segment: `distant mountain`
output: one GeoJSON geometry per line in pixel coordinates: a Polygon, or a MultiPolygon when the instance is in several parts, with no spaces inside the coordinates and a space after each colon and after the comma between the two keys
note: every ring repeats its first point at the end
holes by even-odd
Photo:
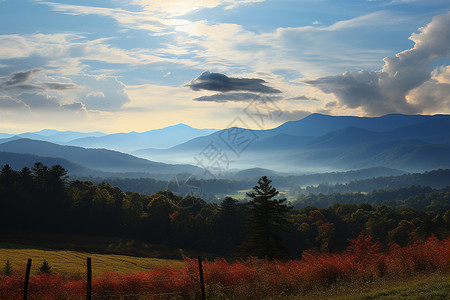
{"type": "Polygon", "coordinates": [[[45,129],[40,131],[34,132],[28,132],[15,135],[11,134],[0,133],[0,139],[10,138],[14,136],[21,138],[26,138],[31,139],[51,142],[58,143],[65,143],[78,138],[93,137],[100,137],[106,134],[99,132],[92,132],[84,133],[72,131],[61,131],[50,129],[45,129]]]}
{"type": "Polygon", "coordinates": [[[80,147],[59,145],[49,142],[26,139],[19,139],[0,144],[0,152],[20,153],[48,157],[53,157],[60,158],[71,161],[87,168],[101,170],[107,172],[139,172],[153,174],[174,174],[186,172],[189,173],[199,173],[200,169],[190,165],[171,165],[147,160],[135,157],[131,155],[109,150],[101,149],[85,149],[80,147]]]}
{"type": "Polygon", "coordinates": [[[9,138],[15,135],[12,134],[0,133],[0,139],[4,139],[9,138]]]}
{"type": "Polygon", "coordinates": [[[100,132],[89,132],[85,133],[72,131],[64,131],[62,132],[54,132],[51,134],[46,135],[47,139],[51,142],[62,143],[66,143],[76,139],[93,137],[93,138],[105,136],[107,134],[100,132]]]}
{"type": "Polygon", "coordinates": [[[228,156],[232,162],[232,168],[245,168],[262,167],[278,171],[299,173],[306,172],[322,172],[375,167],[392,167],[409,171],[424,171],[429,169],[450,167],[450,115],[427,116],[415,115],[411,116],[395,114],[376,118],[338,117],[314,114],[299,121],[289,122],[270,130],[241,130],[245,136],[238,142],[231,129],[222,130],[207,136],[196,138],[168,149],[142,149],[132,153],[138,156],[163,161],[190,163],[212,145],[228,156]]]}
{"type": "Polygon", "coordinates": [[[13,136],[5,138],[0,139],[0,144],[11,141],[19,139],[20,139],[22,138],[16,135],[13,135],[13,136]]]}
{"type": "Polygon", "coordinates": [[[65,159],[60,158],[48,157],[20,153],[0,152],[0,166],[6,165],[6,164],[10,165],[13,169],[18,170],[22,169],[23,167],[27,167],[32,168],[36,162],[40,162],[47,166],[60,165],[64,167],[70,174],[79,175],[91,175],[95,174],[95,171],[89,169],[65,159]]]}
{"type": "Polygon", "coordinates": [[[283,124],[276,128],[266,131],[270,132],[273,131],[278,133],[282,133],[299,136],[320,136],[330,132],[349,127],[355,127],[372,131],[381,132],[391,131],[398,128],[418,124],[433,119],[448,118],[448,115],[437,115],[433,116],[427,115],[413,115],[391,114],[379,117],[366,117],[344,116],[333,116],[315,113],[297,121],[290,121],[283,124]]]}
{"type": "Polygon", "coordinates": [[[92,148],[103,148],[115,150],[123,152],[129,152],[144,148],[168,148],[187,141],[194,138],[207,135],[217,131],[216,129],[196,129],[184,124],[179,124],[172,126],[148,131],[140,133],[136,132],[111,134],[99,137],[87,137],[73,140],[67,143],[67,145],[71,145],[92,148]]]}
{"type": "MultiPolygon", "coordinates": [[[[225,173],[231,169],[249,169],[260,168],[273,170],[277,172],[304,173],[333,172],[364,168],[384,167],[401,169],[410,172],[420,172],[432,169],[450,167],[450,115],[436,115],[432,116],[391,114],[386,116],[369,118],[365,117],[331,116],[320,114],[313,114],[301,120],[287,122],[275,128],[267,130],[251,130],[232,128],[216,131],[212,129],[197,129],[181,124],[141,133],[134,132],[105,135],[98,132],[84,134],[89,136],[73,140],[66,143],[80,145],[76,147],[57,148],[55,144],[43,144],[20,141],[18,136],[8,136],[0,141],[0,151],[32,154],[42,156],[63,158],[91,169],[96,169],[106,172],[124,172],[169,173],[178,170],[189,173],[198,172],[212,163],[211,157],[220,157],[221,171],[225,173]],[[105,149],[84,149],[79,146],[91,148],[109,148],[128,152],[141,158],[105,149]],[[170,164],[190,164],[175,167],[170,164]],[[154,163],[159,161],[167,163],[154,163]]],[[[53,130],[44,130],[39,132],[22,134],[37,139],[57,139],[61,141],[81,134],[74,132],[61,132],[53,130]]]]}
{"type": "Polygon", "coordinates": [[[247,169],[234,173],[230,176],[231,175],[228,176],[234,180],[245,180],[254,182],[263,176],[267,176],[271,178],[275,176],[280,176],[281,174],[271,170],[262,168],[250,168],[252,169],[247,169]]]}

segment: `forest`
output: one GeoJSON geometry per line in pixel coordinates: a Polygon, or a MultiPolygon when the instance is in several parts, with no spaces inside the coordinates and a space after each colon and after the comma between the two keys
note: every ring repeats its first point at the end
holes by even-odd
{"type": "MultiPolygon", "coordinates": [[[[413,185],[418,186],[426,186],[434,188],[444,188],[450,183],[450,169],[441,169],[433,170],[422,173],[413,173],[391,176],[380,176],[379,173],[394,172],[396,171],[383,168],[371,168],[354,171],[322,173],[316,174],[294,175],[279,175],[275,174],[270,176],[277,188],[289,188],[291,197],[300,197],[312,194],[323,194],[346,193],[363,192],[368,193],[374,190],[401,188],[413,185]]],[[[250,189],[260,176],[255,176],[256,173],[263,174],[263,169],[259,172],[251,173],[250,176],[236,176],[213,179],[199,179],[192,177],[188,180],[193,184],[202,188],[202,197],[209,202],[219,202],[223,195],[234,195],[240,190],[250,189]]],[[[91,181],[95,183],[105,182],[113,186],[119,187],[123,190],[135,192],[146,195],[154,194],[161,190],[167,189],[169,181],[160,179],[148,178],[99,177],[69,176],[73,180],[91,181]]],[[[190,174],[176,175],[179,180],[185,180],[190,174]]]]}
{"type": "MultiPolygon", "coordinates": [[[[0,172],[0,228],[5,231],[12,230],[125,237],[187,249],[194,249],[229,257],[247,255],[243,251],[255,203],[251,201],[241,201],[228,197],[217,203],[210,203],[201,198],[190,196],[183,198],[169,191],[162,190],[150,195],[124,191],[107,183],[94,184],[90,181],[68,180],[66,170],[58,165],[49,167],[37,162],[32,169],[14,170],[6,164],[0,172]]],[[[300,258],[305,251],[317,250],[327,253],[337,253],[347,248],[350,239],[357,238],[361,231],[369,235],[384,248],[393,243],[403,246],[422,238],[434,236],[440,239],[448,238],[450,231],[450,187],[438,189],[421,186],[412,186],[407,188],[374,191],[367,194],[358,193],[348,194],[310,195],[287,205],[281,199],[279,204],[286,208],[282,211],[284,225],[281,231],[282,244],[286,247],[285,258],[300,258]]]]}

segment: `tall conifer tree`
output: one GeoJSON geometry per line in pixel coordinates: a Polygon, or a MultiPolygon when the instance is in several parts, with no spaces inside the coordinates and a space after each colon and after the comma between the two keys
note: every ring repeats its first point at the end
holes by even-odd
{"type": "Polygon", "coordinates": [[[284,204],[287,199],[274,199],[279,193],[275,188],[270,185],[271,181],[265,175],[258,180],[258,184],[253,188],[253,192],[247,194],[252,200],[248,202],[249,208],[249,214],[245,240],[241,247],[242,254],[248,256],[255,256],[268,259],[287,257],[288,251],[283,242],[282,234],[285,230],[288,223],[287,214],[291,208],[284,204]]]}

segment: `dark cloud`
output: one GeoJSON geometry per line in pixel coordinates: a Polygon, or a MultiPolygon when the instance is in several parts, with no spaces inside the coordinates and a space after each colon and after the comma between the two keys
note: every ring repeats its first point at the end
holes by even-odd
{"type": "MultiPolygon", "coordinates": [[[[254,100],[258,100],[260,98],[258,94],[252,93],[220,93],[209,96],[204,96],[192,99],[196,101],[216,102],[220,103],[229,102],[250,102],[254,100]]],[[[282,97],[280,96],[272,96],[269,98],[273,101],[277,101],[282,99],[282,97]]]]}
{"type": "Polygon", "coordinates": [[[6,86],[10,86],[22,84],[24,83],[34,76],[34,74],[38,73],[39,72],[43,70],[36,68],[38,69],[33,69],[25,71],[18,72],[14,73],[9,76],[9,80],[6,81],[4,85],[6,86]]]}
{"type": "Polygon", "coordinates": [[[320,100],[316,98],[312,98],[302,95],[301,96],[293,97],[287,99],[287,100],[291,100],[306,101],[318,101],[320,100]]]}
{"type": "Polygon", "coordinates": [[[81,88],[77,85],[72,83],[67,83],[47,82],[43,82],[45,83],[29,84],[23,84],[11,86],[6,86],[5,89],[8,90],[28,90],[26,91],[33,90],[55,90],[60,91],[67,90],[71,90],[81,88]]]}
{"type": "Polygon", "coordinates": [[[425,97],[420,99],[413,97],[425,94],[416,91],[422,89],[428,89],[432,85],[436,89],[442,89],[442,93],[433,93],[438,96],[445,92],[446,88],[443,84],[430,84],[431,77],[430,66],[433,59],[450,56],[450,12],[443,15],[437,16],[425,27],[420,29],[420,33],[414,34],[409,38],[415,42],[414,47],[397,54],[393,57],[384,58],[385,65],[381,71],[368,71],[364,70],[359,72],[349,71],[338,75],[322,77],[314,80],[304,81],[314,86],[326,93],[334,93],[340,104],[352,108],[361,108],[371,115],[378,115],[397,112],[409,114],[422,113],[429,103],[441,102],[443,99],[432,99],[425,97]]]}
{"type": "Polygon", "coordinates": [[[40,68],[36,68],[25,71],[16,72],[9,75],[9,79],[0,86],[4,90],[20,90],[24,91],[37,90],[43,91],[44,90],[55,90],[59,91],[76,89],[80,87],[75,84],[71,83],[47,82],[42,82],[28,83],[35,75],[35,74],[44,71],[40,68]]]}
{"type": "Polygon", "coordinates": [[[76,84],[70,83],[65,83],[49,82],[45,82],[47,83],[42,83],[40,86],[46,89],[51,90],[68,90],[80,88],[76,84]]]}
{"type": "Polygon", "coordinates": [[[223,74],[219,73],[212,73],[207,71],[202,73],[199,77],[191,81],[188,85],[191,89],[196,91],[201,90],[217,91],[222,92],[243,91],[272,94],[277,93],[281,93],[281,91],[277,89],[265,85],[266,81],[262,79],[252,78],[239,78],[229,77],[223,74]]]}
{"type": "Polygon", "coordinates": [[[319,79],[306,81],[306,83],[313,85],[317,87],[326,93],[332,93],[338,98],[340,103],[350,108],[355,108],[362,107],[371,114],[383,114],[392,112],[394,103],[390,103],[389,98],[384,95],[379,85],[379,76],[377,72],[369,72],[364,70],[357,72],[348,72],[338,75],[323,77],[319,78],[319,79]]]}

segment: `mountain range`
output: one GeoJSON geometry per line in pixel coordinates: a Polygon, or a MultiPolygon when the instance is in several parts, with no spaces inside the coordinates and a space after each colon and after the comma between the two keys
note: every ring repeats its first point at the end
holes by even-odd
{"type": "Polygon", "coordinates": [[[396,114],[373,118],[361,117],[344,117],[313,114],[303,119],[285,123],[276,128],[268,130],[241,130],[243,142],[247,140],[247,147],[236,145],[235,128],[228,128],[203,137],[199,137],[168,149],[142,149],[131,153],[138,156],[163,161],[187,162],[202,158],[201,154],[213,146],[221,151],[232,161],[233,167],[242,169],[262,166],[276,171],[300,173],[355,169],[373,167],[390,167],[414,172],[438,168],[450,167],[450,115],[425,116],[421,115],[404,115],[396,114]],[[235,140],[229,140],[230,135],[235,140]]]}
{"type": "Polygon", "coordinates": [[[251,130],[243,128],[229,128],[221,130],[209,129],[197,129],[181,124],[141,133],[132,132],[128,133],[106,134],[100,132],[80,133],[72,131],[62,132],[54,130],[46,130],[18,135],[0,134],[0,163],[23,161],[32,161],[32,156],[41,159],[58,159],[76,173],[110,172],[160,175],[164,174],[189,173],[199,174],[204,173],[203,167],[216,169],[223,173],[257,167],[285,173],[310,173],[351,170],[378,167],[386,167],[412,172],[418,172],[433,169],[450,167],[450,115],[408,115],[394,114],[378,117],[354,117],[313,114],[303,119],[287,122],[275,128],[266,130],[251,130]]]}
{"type": "Polygon", "coordinates": [[[13,134],[0,133],[0,139],[8,138],[13,139],[25,138],[55,143],[63,145],[78,146],[88,148],[102,148],[124,152],[129,152],[144,148],[166,148],[174,146],[194,138],[210,134],[218,130],[216,129],[196,129],[184,124],[175,125],[159,129],[150,130],[145,132],[136,132],[107,134],[98,131],[85,133],[72,131],[61,131],[50,129],[46,129],[35,132],[28,132],[15,135],[13,134]]]}
{"type": "Polygon", "coordinates": [[[74,174],[81,175],[94,175],[99,176],[104,175],[111,176],[115,173],[137,173],[135,174],[127,174],[133,177],[140,176],[144,177],[149,176],[177,174],[178,173],[200,173],[201,169],[195,166],[182,164],[175,165],[152,161],[136,157],[132,155],[105,149],[89,149],[73,146],[60,145],[44,141],[21,138],[12,140],[0,140],[0,163],[5,164],[7,163],[18,168],[25,166],[29,166],[38,161],[51,165],[56,164],[60,164],[74,174]]]}

